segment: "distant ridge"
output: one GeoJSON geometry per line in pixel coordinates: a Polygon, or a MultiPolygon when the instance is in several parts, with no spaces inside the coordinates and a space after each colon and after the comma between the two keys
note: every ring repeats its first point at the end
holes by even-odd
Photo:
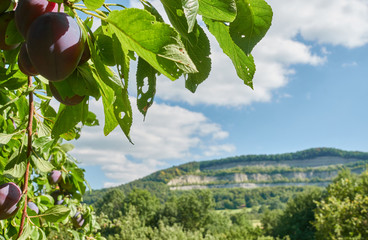
{"type": "Polygon", "coordinates": [[[221,188],[243,188],[272,187],[302,187],[310,185],[321,186],[326,186],[333,180],[342,169],[350,169],[351,172],[359,174],[365,170],[368,163],[368,153],[357,151],[348,151],[332,148],[313,148],[292,153],[260,155],[245,155],[206,161],[196,162],[190,162],[158,171],[140,179],[131,182],[117,187],[96,190],[89,194],[85,194],[84,199],[85,203],[93,203],[105,193],[115,189],[121,189],[125,194],[135,188],[145,189],[153,193],[159,193],[161,199],[167,199],[171,194],[172,190],[208,189],[221,188]]]}
{"type": "Polygon", "coordinates": [[[215,176],[226,175],[226,173],[249,173],[292,172],[290,171],[305,172],[308,170],[323,171],[334,171],[338,170],[345,166],[353,170],[358,169],[362,170],[368,162],[368,153],[357,151],[348,151],[332,148],[313,148],[305,150],[289,153],[278,154],[246,155],[231,157],[215,160],[196,162],[191,162],[172,167],[164,170],[158,171],[143,178],[139,181],[151,181],[167,183],[174,179],[185,175],[202,176],[215,176]],[[269,169],[273,167],[272,171],[269,169]]]}

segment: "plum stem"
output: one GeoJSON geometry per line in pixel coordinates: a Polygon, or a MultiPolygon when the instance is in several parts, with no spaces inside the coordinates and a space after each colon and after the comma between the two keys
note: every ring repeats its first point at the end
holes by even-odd
{"type": "Polygon", "coordinates": [[[88,9],[80,7],[78,7],[74,5],[73,7],[72,5],[72,8],[82,12],[89,15],[96,17],[104,21],[106,21],[106,15],[101,11],[95,10],[96,13],[94,13],[90,11],[88,11],[88,9]]]}
{"type": "MultiPolygon", "coordinates": [[[[32,130],[34,111],[34,106],[33,91],[29,91],[29,115],[27,129],[28,140],[27,151],[27,163],[26,170],[24,176],[24,184],[23,189],[24,199],[24,204],[21,221],[19,230],[18,237],[19,238],[23,232],[25,219],[27,215],[27,204],[28,198],[27,200],[28,184],[29,175],[30,161],[30,156],[32,152],[32,130]]],[[[31,76],[28,76],[28,89],[32,89],[32,80],[31,76]]]]}

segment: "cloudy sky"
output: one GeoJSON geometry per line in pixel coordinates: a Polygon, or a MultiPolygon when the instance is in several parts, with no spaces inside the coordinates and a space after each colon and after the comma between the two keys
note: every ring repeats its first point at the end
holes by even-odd
{"type": "MultiPolygon", "coordinates": [[[[193,94],[184,88],[184,80],[180,79],[174,82],[164,78],[158,78],[156,101],[149,110],[145,122],[135,107],[135,92],[131,93],[134,112],[134,121],[131,134],[134,145],[130,144],[118,129],[105,138],[100,127],[84,128],[81,138],[74,143],[76,147],[72,152],[86,170],[86,178],[94,189],[119,185],[145,176],[155,171],[190,161],[209,160],[244,154],[271,154],[298,151],[313,147],[333,147],[345,150],[367,151],[368,119],[367,109],[368,101],[368,2],[364,0],[267,0],[274,12],[273,23],[265,38],[255,48],[253,52],[257,68],[254,80],[254,91],[246,86],[237,76],[231,62],[209,34],[212,45],[212,71],[209,78],[193,94]]],[[[102,123],[102,109],[100,103],[91,102],[102,123]]],[[[152,2],[158,9],[162,9],[159,2],[152,2]]],[[[139,6],[135,0],[128,3],[132,6],[139,6]]]]}

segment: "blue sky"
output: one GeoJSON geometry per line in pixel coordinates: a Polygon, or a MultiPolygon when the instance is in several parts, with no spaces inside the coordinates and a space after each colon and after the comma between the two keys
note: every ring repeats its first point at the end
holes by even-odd
{"type": "MultiPolygon", "coordinates": [[[[84,128],[80,139],[74,143],[76,147],[71,153],[81,162],[80,166],[86,169],[86,178],[94,189],[118,185],[140,178],[160,169],[191,161],[208,160],[244,154],[271,154],[298,151],[313,147],[332,147],[347,150],[368,151],[366,140],[367,132],[368,76],[368,2],[361,0],[268,0],[274,11],[273,25],[264,40],[255,47],[253,54],[257,65],[257,70],[254,80],[254,91],[244,85],[237,76],[230,61],[213,41],[213,37],[209,36],[212,43],[212,71],[209,79],[201,85],[194,95],[185,89],[183,78],[173,82],[167,79],[159,78],[155,105],[149,110],[145,122],[135,107],[134,85],[131,92],[134,114],[134,120],[131,135],[135,145],[131,145],[118,129],[107,137],[103,136],[101,127],[91,128],[84,128]]],[[[102,112],[101,103],[91,102],[102,123],[102,112]]],[[[157,0],[152,2],[160,11],[162,8],[157,0]]],[[[137,1],[131,1],[130,6],[139,6],[137,1]]],[[[130,79],[134,80],[134,68],[130,79]]]]}

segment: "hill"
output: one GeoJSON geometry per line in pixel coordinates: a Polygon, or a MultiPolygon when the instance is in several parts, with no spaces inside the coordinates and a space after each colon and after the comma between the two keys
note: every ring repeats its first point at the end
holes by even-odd
{"type": "MultiPolygon", "coordinates": [[[[284,187],[317,185],[318,186],[327,186],[342,168],[348,168],[354,173],[360,173],[365,170],[366,165],[368,162],[368,153],[355,151],[347,151],[331,148],[313,148],[292,153],[265,155],[245,155],[214,160],[197,162],[191,162],[155,172],[145,177],[117,187],[114,187],[126,193],[130,191],[134,188],[147,189],[163,201],[172,195],[173,190],[210,189],[238,188],[251,189],[262,187],[284,187]]],[[[103,194],[115,188],[92,191],[93,192],[84,196],[85,202],[90,203],[97,201],[103,194]]]]}

